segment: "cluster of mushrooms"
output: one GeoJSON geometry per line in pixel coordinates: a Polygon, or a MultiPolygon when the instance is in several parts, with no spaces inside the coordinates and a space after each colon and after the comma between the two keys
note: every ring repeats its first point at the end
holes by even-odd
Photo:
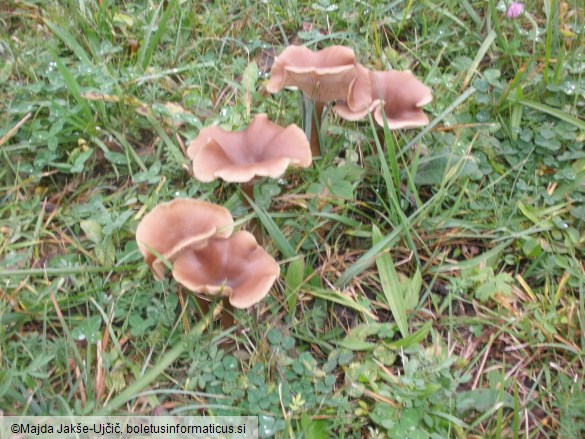
{"type": "MultiPolygon", "coordinates": [[[[207,183],[219,177],[227,182],[240,183],[242,191],[253,200],[253,182],[260,177],[281,177],[289,166],[306,168],[311,165],[313,157],[321,155],[318,132],[324,107],[330,102],[334,102],[333,111],[341,117],[353,121],[364,119],[370,112],[378,124],[393,129],[418,127],[428,124],[429,120],[421,108],[432,100],[431,91],[407,71],[373,72],[357,63],[354,52],[348,47],[333,46],[317,51],[299,46],[289,46],[276,58],[271,70],[271,77],[266,87],[269,92],[275,93],[285,88],[300,89],[314,104],[314,122],[309,141],[304,131],[294,124],[285,128],[272,123],[265,114],[256,115],[244,131],[230,132],[215,126],[205,127],[188,146],[187,153],[193,164],[194,178],[207,183]]],[[[156,279],[164,279],[165,267],[170,268],[175,280],[193,292],[224,297],[224,303],[237,308],[250,308],[267,295],[280,272],[278,263],[258,244],[254,235],[244,230],[233,234],[234,222],[229,211],[221,206],[194,199],[178,199],[159,205],[143,217],[135,233],[139,249],[156,279]]]]}
{"type": "Polygon", "coordinates": [[[228,297],[230,305],[237,308],[247,308],[257,303],[267,294],[280,272],[279,267],[275,260],[259,246],[252,234],[246,231],[233,233],[234,221],[229,211],[223,207],[209,202],[185,198],[158,205],[143,218],[136,231],[138,246],[156,279],[163,279],[166,262],[172,264],[172,274],[176,281],[193,291],[228,297]]]}
{"type": "Polygon", "coordinates": [[[312,100],[315,108],[311,133],[311,148],[313,156],[320,155],[318,129],[325,106],[330,102],[335,102],[333,110],[338,116],[351,121],[363,120],[371,112],[378,125],[384,126],[385,119],[389,129],[415,128],[429,124],[429,119],[421,108],[432,101],[432,91],[423,84],[409,71],[390,71],[378,72],[369,70],[357,62],[353,50],[344,46],[332,46],[315,52],[303,46],[289,46],[276,58],[271,70],[271,77],[266,87],[269,92],[275,93],[284,88],[296,88],[302,90],[306,98],[312,100]]]}

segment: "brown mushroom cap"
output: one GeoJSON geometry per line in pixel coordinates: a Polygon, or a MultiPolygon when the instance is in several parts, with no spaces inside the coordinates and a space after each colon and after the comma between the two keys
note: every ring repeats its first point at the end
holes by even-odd
{"type": "Polygon", "coordinates": [[[281,176],[286,170],[289,165],[304,167],[310,166],[312,159],[309,143],[303,131],[294,124],[284,128],[270,122],[265,114],[258,114],[246,130],[234,132],[226,131],[214,126],[204,128],[190,144],[187,150],[187,154],[193,161],[194,177],[203,182],[209,182],[219,177],[228,182],[248,182],[255,176],[266,176],[274,178],[281,176]]]}
{"type": "Polygon", "coordinates": [[[271,70],[271,77],[267,84],[266,89],[271,93],[275,93],[286,87],[298,88],[316,101],[325,103],[331,100],[347,100],[349,88],[356,76],[354,66],[356,62],[353,50],[344,46],[331,46],[315,52],[303,46],[288,46],[275,60],[271,70]]]}
{"type": "Polygon", "coordinates": [[[226,239],[212,239],[208,241],[206,246],[183,253],[176,260],[173,267],[173,275],[176,280],[190,290],[205,294],[228,296],[231,304],[237,308],[247,308],[257,303],[267,295],[274,282],[280,273],[278,263],[258,245],[253,235],[245,231],[241,231],[226,239]]]}
{"type": "Polygon", "coordinates": [[[171,262],[182,252],[189,248],[197,248],[205,245],[209,238],[215,236],[226,238],[232,234],[234,222],[229,210],[217,205],[203,201],[192,199],[178,199],[158,205],[142,218],[136,230],[136,240],[140,251],[157,279],[162,279],[164,275],[164,264],[150,249],[155,251],[171,262]]]}
{"type": "MultiPolygon", "coordinates": [[[[366,109],[359,111],[353,111],[347,102],[338,102],[333,109],[338,115],[348,120],[360,120],[367,116],[368,112],[372,112],[376,121],[380,126],[384,125],[384,111],[389,129],[414,128],[429,124],[428,116],[422,111],[422,107],[432,101],[432,94],[430,89],[419,81],[410,71],[401,71],[376,72],[368,71],[372,102],[366,109]]],[[[355,87],[357,93],[363,93],[363,87],[355,87]]],[[[368,70],[364,68],[359,75],[363,75],[368,70]]]]}

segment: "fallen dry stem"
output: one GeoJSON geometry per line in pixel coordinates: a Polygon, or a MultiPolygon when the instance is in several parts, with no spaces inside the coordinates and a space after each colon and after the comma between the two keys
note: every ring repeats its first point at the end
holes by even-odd
{"type": "Polygon", "coordinates": [[[31,116],[31,113],[28,113],[11,129],[1,138],[0,139],[0,147],[4,144],[19,131],[19,130],[27,121],[31,116]]]}

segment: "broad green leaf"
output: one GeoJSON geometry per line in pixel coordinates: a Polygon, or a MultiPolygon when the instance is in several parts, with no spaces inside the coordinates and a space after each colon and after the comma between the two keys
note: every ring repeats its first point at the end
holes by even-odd
{"type": "Polygon", "coordinates": [[[363,340],[352,339],[348,338],[335,343],[341,347],[342,347],[351,351],[370,351],[375,349],[377,345],[376,343],[361,341],[363,340]]]}
{"type": "Polygon", "coordinates": [[[323,420],[318,420],[312,419],[308,414],[304,413],[301,416],[301,424],[305,439],[324,439],[331,436],[328,435],[328,425],[327,421],[323,420]]]}
{"type": "Polygon", "coordinates": [[[95,251],[98,262],[103,265],[107,266],[113,264],[115,260],[116,249],[112,240],[111,236],[106,236],[104,240],[96,246],[95,251]]]}
{"type": "Polygon", "coordinates": [[[79,341],[82,340],[87,340],[88,343],[96,343],[101,337],[100,330],[102,322],[102,318],[99,314],[95,316],[87,317],[73,330],[71,334],[74,339],[79,341]]]}
{"type": "Polygon", "coordinates": [[[90,220],[84,220],[80,222],[80,226],[83,231],[90,241],[97,244],[101,242],[103,238],[103,234],[102,227],[97,221],[89,219],[90,220]]]}
{"type": "Polygon", "coordinates": [[[362,351],[375,349],[380,344],[371,342],[365,342],[366,338],[371,337],[378,334],[382,326],[383,325],[375,323],[373,324],[360,324],[351,329],[347,336],[342,340],[334,342],[342,347],[343,347],[352,351],[362,351]]]}
{"type": "Polygon", "coordinates": [[[304,280],[305,266],[303,257],[298,259],[294,260],[289,264],[285,277],[285,285],[288,298],[289,312],[293,312],[295,308],[298,296],[298,291],[304,280]]]}
{"type": "Polygon", "coordinates": [[[419,330],[408,336],[394,342],[388,343],[387,346],[394,349],[406,348],[410,346],[414,345],[422,341],[426,337],[432,326],[432,322],[429,321],[422,326],[419,330]]]}
{"type": "MultiPolygon", "coordinates": [[[[498,389],[478,389],[457,393],[455,401],[458,413],[464,413],[470,410],[474,410],[481,413],[487,411],[497,403],[502,401],[501,400],[498,389]]],[[[506,394],[503,401],[505,406],[509,407],[513,407],[513,399],[510,395],[506,394]]]]}
{"type": "Polygon", "coordinates": [[[134,22],[134,20],[131,16],[122,13],[116,12],[114,15],[112,20],[114,24],[127,26],[129,27],[133,26],[134,22]]]}
{"type": "Polygon", "coordinates": [[[572,216],[578,219],[583,220],[585,221],[585,205],[581,205],[577,206],[574,206],[571,211],[572,216]]]}
{"type": "Polygon", "coordinates": [[[522,249],[525,255],[530,258],[536,258],[541,254],[543,250],[540,244],[537,239],[530,237],[522,244],[522,249]]]}
{"type": "Polygon", "coordinates": [[[385,429],[389,430],[395,426],[397,414],[397,410],[388,404],[386,403],[376,403],[373,410],[371,411],[370,416],[373,422],[385,429]]]}
{"type": "MultiPolygon", "coordinates": [[[[376,262],[383,291],[393,316],[403,337],[408,336],[408,331],[405,300],[400,286],[400,282],[392,260],[388,252],[377,257],[376,262]]],[[[374,245],[382,240],[382,235],[379,229],[374,225],[372,230],[373,242],[374,245]]]]}
{"type": "Polygon", "coordinates": [[[245,89],[245,92],[248,93],[255,89],[255,86],[258,79],[259,69],[256,61],[252,61],[246,68],[243,73],[242,78],[242,84],[245,89]]]}
{"type": "Polygon", "coordinates": [[[87,149],[86,151],[80,152],[77,154],[75,156],[73,164],[71,167],[70,172],[75,173],[80,173],[84,171],[84,165],[86,161],[90,158],[93,153],[93,149],[87,149]]]}
{"type": "Polygon", "coordinates": [[[406,306],[408,310],[414,310],[418,304],[419,299],[420,295],[420,291],[422,287],[422,277],[419,269],[417,268],[416,272],[411,279],[406,279],[403,283],[403,292],[405,299],[406,306]]]}
{"type": "Polygon", "coordinates": [[[267,333],[266,336],[270,344],[274,346],[279,345],[282,340],[283,336],[282,332],[275,328],[271,328],[267,333]]]}
{"type": "Polygon", "coordinates": [[[442,183],[444,179],[456,174],[457,178],[468,177],[473,180],[479,179],[483,175],[476,161],[471,157],[462,157],[455,155],[451,155],[445,151],[439,151],[436,156],[432,156],[427,160],[420,164],[414,180],[417,185],[436,185],[442,183]]]}
{"type": "Polygon", "coordinates": [[[303,290],[306,293],[316,297],[336,303],[340,305],[345,306],[358,312],[363,313],[375,320],[375,317],[372,312],[362,305],[349,297],[342,294],[334,290],[329,290],[312,286],[311,285],[311,289],[303,290]]]}

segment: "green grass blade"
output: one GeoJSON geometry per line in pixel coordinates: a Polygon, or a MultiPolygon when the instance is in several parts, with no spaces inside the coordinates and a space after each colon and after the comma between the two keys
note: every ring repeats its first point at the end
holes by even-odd
{"type": "Polygon", "coordinates": [[[468,0],[461,0],[461,4],[470,17],[474,22],[476,24],[477,30],[480,30],[483,26],[483,22],[482,20],[468,0]]]}
{"type": "Polygon", "coordinates": [[[478,66],[485,56],[487,52],[496,38],[496,32],[490,31],[480,47],[470,67],[467,72],[466,76],[463,83],[463,87],[464,89],[477,71],[478,66]]]}
{"type": "Polygon", "coordinates": [[[335,283],[336,286],[344,286],[353,279],[364,271],[374,263],[378,255],[397,240],[402,228],[399,227],[389,234],[382,238],[382,240],[376,243],[344,272],[335,283]]]}
{"type": "Polygon", "coordinates": [[[409,150],[415,145],[435,126],[440,122],[455,109],[464,102],[472,95],[477,91],[472,85],[463,93],[456,99],[444,110],[435,118],[410,141],[401,150],[397,155],[398,158],[402,156],[405,152],[409,150]]]}
{"type": "Polygon", "coordinates": [[[382,169],[382,173],[390,199],[392,209],[388,211],[388,215],[392,218],[394,222],[398,222],[404,226],[405,238],[410,249],[412,251],[418,266],[420,262],[416,246],[413,239],[409,222],[401,208],[399,200],[400,188],[400,176],[394,142],[393,142],[387,122],[386,116],[383,111],[384,125],[383,129],[385,142],[388,152],[388,157],[387,161],[378,138],[372,117],[370,115],[370,123],[374,136],[376,146],[382,169]]]}
{"type": "MultiPolygon", "coordinates": [[[[442,7],[443,5],[439,3],[435,2],[425,1],[424,3],[428,6],[433,8],[434,12],[438,14],[442,15],[448,18],[451,22],[460,27],[462,32],[466,35],[472,35],[476,34],[467,26],[464,21],[462,21],[458,15],[450,11],[448,7],[442,7]]],[[[455,26],[452,27],[455,28],[455,26]]]]}
{"type": "MultiPolygon", "coordinates": [[[[248,198],[249,203],[258,217],[258,218],[268,233],[283,256],[287,259],[297,257],[296,252],[279,228],[266,211],[260,207],[248,198]]],[[[243,196],[247,196],[243,193],[242,191],[243,196]]]]}
{"type": "Polygon", "coordinates": [[[506,53],[508,53],[508,44],[507,40],[505,36],[502,32],[500,25],[500,19],[496,7],[494,0],[489,0],[489,8],[491,21],[492,21],[496,31],[500,48],[506,53]]]}
{"type": "Polygon", "coordinates": [[[514,439],[519,439],[520,423],[520,399],[518,389],[518,384],[516,378],[514,378],[514,394],[513,421],[512,430],[514,439]]]}
{"type": "Polygon", "coordinates": [[[305,266],[304,257],[299,258],[290,262],[287,269],[285,277],[285,284],[287,299],[289,310],[289,315],[293,315],[298,299],[298,293],[305,280],[305,266]]]}
{"type": "Polygon", "coordinates": [[[187,160],[175,142],[173,142],[159,122],[150,114],[145,115],[164,143],[169,153],[180,167],[187,162],[187,160]]]}
{"type": "Polygon", "coordinates": [[[365,314],[374,319],[375,317],[372,312],[362,305],[360,303],[356,302],[349,297],[342,294],[334,290],[329,290],[311,286],[310,289],[306,290],[306,293],[312,296],[338,304],[354,310],[355,311],[365,314]]]}
{"type": "Polygon", "coordinates": [[[548,114],[575,126],[582,130],[585,130],[585,121],[582,120],[566,112],[549,106],[538,102],[522,99],[514,100],[516,99],[511,98],[513,101],[548,114]]]}
{"type": "Polygon", "coordinates": [[[336,281],[335,285],[339,287],[345,285],[372,265],[380,253],[384,252],[389,246],[396,242],[400,234],[404,232],[405,224],[414,224],[427,214],[435,206],[441,202],[444,197],[444,192],[438,192],[407,218],[405,222],[400,224],[390,233],[382,238],[379,242],[375,244],[346,270],[336,281]]]}
{"type": "Polygon", "coordinates": [[[88,65],[92,65],[91,59],[81,45],[77,41],[71,33],[66,30],[47,20],[43,21],[55,35],[64,42],[64,43],[77,57],[83,64],[88,65]]]}
{"type": "Polygon", "coordinates": [[[544,83],[547,84],[549,83],[549,67],[552,50],[553,31],[555,27],[555,21],[557,18],[557,0],[552,0],[550,4],[550,8],[548,10],[547,28],[545,44],[545,62],[543,70],[543,75],[544,83]]]}
{"type": "Polygon", "coordinates": [[[506,102],[508,97],[512,91],[516,89],[522,79],[523,79],[525,74],[528,69],[527,66],[533,62],[533,57],[532,59],[519,68],[515,76],[509,84],[502,95],[500,97],[496,105],[495,106],[495,110],[500,111],[506,102]]]}
{"type": "Polygon", "coordinates": [[[138,61],[143,70],[146,70],[152,59],[155,50],[163,35],[167,30],[167,25],[171,15],[176,5],[177,0],[172,0],[166,5],[166,9],[162,16],[160,22],[156,23],[156,20],[160,12],[161,8],[165,7],[165,2],[160,2],[160,3],[149,24],[143,45],[139,51],[138,57],[138,61]],[[153,35],[154,28],[156,31],[153,35]]]}
{"type": "MultiPolygon", "coordinates": [[[[585,316],[585,272],[580,277],[581,285],[579,288],[579,301],[580,315],[585,316]]],[[[581,334],[580,338],[581,346],[585,347],[585,318],[580,321],[581,334]]]]}
{"type": "Polygon", "coordinates": [[[400,175],[397,160],[394,141],[393,140],[387,122],[386,116],[383,112],[384,122],[383,132],[384,136],[384,142],[386,146],[388,155],[387,160],[381,146],[380,140],[376,134],[376,128],[372,119],[370,116],[370,123],[374,136],[377,151],[381,161],[382,171],[388,190],[393,196],[396,202],[398,201],[398,196],[397,191],[400,186],[400,175]]]}
{"type": "Polygon", "coordinates": [[[504,413],[503,412],[505,400],[505,393],[504,389],[505,389],[505,357],[504,359],[504,366],[502,367],[502,371],[500,375],[500,380],[498,392],[498,401],[503,405],[497,410],[496,421],[496,428],[495,437],[502,437],[503,417],[504,413]]]}
{"type": "Polygon", "coordinates": [[[506,240],[506,241],[491,249],[482,253],[471,259],[462,261],[452,264],[447,264],[436,267],[431,267],[429,271],[431,273],[439,272],[440,273],[447,272],[468,270],[487,264],[490,259],[499,259],[502,252],[512,244],[512,240],[506,240]]]}
{"type": "Polygon", "coordinates": [[[391,349],[399,350],[400,349],[405,349],[409,347],[417,344],[423,341],[427,336],[429,332],[432,327],[432,322],[428,321],[414,333],[403,338],[399,340],[388,343],[387,346],[391,349]]]}
{"type": "MultiPolygon", "coordinates": [[[[388,253],[384,253],[377,258],[376,262],[383,291],[388,303],[393,316],[403,337],[408,336],[408,329],[406,311],[406,305],[398,276],[395,269],[393,261],[388,253]]],[[[382,235],[378,227],[374,225],[372,231],[373,243],[378,244],[382,239],[382,235]]]]}
{"type": "Polygon", "coordinates": [[[182,355],[186,351],[189,346],[191,339],[196,338],[201,335],[208,326],[212,320],[216,308],[210,310],[206,317],[201,320],[190,332],[187,336],[183,337],[174,347],[161,358],[157,364],[153,366],[150,370],[127,387],[106,405],[94,413],[95,416],[105,416],[117,410],[128,401],[134,398],[151,383],[159,377],[166,369],[170,365],[182,355]]]}
{"type": "Polygon", "coordinates": [[[83,109],[84,117],[87,121],[91,119],[91,111],[89,105],[87,101],[81,97],[81,88],[80,86],[68,69],[62,61],[51,48],[46,48],[55,62],[57,67],[63,78],[70,92],[74,98],[80,105],[83,109]]]}
{"type": "Polygon", "coordinates": [[[145,172],[148,170],[140,157],[134,149],[127,140],[125,136],[121,133],[113,129],[109,129],[110,133],[114,136],[123,147],[126,155],[127,160],[127,164],[131,173],[130,156],[135,161],[143,172],[145,172]]]}
{"type": "Polygon", "coordinates": [[[64,276],[78,274],[91,273],[132,272],[139,268],[143,264],[129,264],[131,265],[111,266],[81,266],[71,267],[55,268],[51,267],[43,268],[18,269],[12,270],[0,270],[0,278],[19,277],[27,277],[64,276]]]}
{"type": "Polygon", "coordinates": [[[399,36],[403,28],[412,6],[413,1],[409,0],[405,9],[402,15],[403,15],[397,31],[396,34],[396,39],[399,36]]]}

